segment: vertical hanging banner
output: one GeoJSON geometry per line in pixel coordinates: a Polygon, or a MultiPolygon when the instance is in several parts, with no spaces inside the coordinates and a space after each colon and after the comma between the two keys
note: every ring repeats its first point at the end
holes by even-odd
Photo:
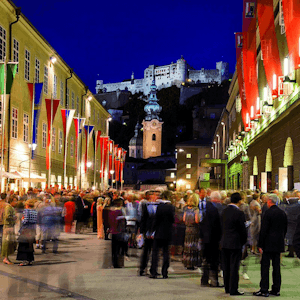
{"type": "Polygon", "coordinates": [[[108,167],[109,173],[109,179],[111,179],[111,175],[110,171],[112,171],[112,164],[113,148],[113,142],[114,141],[110,140],[108,142],[109,159],[109,169],[108,167]]]}
{"type": "Polygon", "coordinates": [[[100,143],[101,136],[101,132],[102,131],[98,130],[95,132],[97,133],[95,137],[96,141],[96,147],[95,145],[96,149],[96,154],[100,143]]]}
{"type": "Polygon", "coordinates": [[[120,180],[122,183],[124,176],[123,178],[123,173],[124,167],[126,156],[127,150],[126,152],[123,148],[122,151],[121,155],[120,170],[120,180]]]}
{"type": "Polygon", "coordinates": [[[104,174],[106,165],[106,159],[108,151],[108,137],[102,136],[100,137],[101,161],[100,174],[100,178],[104,178],[104,174]]]}
{"type": "Polygon", "coordinates": [[[50,161],[49,150],[52,139],[50,135],[51,135],[51,128],[57,111],[60,101],[59,99],[45,99],[46,105],[47,118],[48,128],[48,138],[46,152],[46,164],[47,170],[49,170],[51,162],[50,161]],[[52,105],[51,103],[52,100],[52,105]],[[51,118],[52,115],[52,120],[51,118]]]}
{"type": "Polygon", "coordinates": [[[287,42],[290,61],[290,68],[289,73],[300,67],[300,57],[299,59],[300,53],[300,4],[299,0],[282,0],[285,31],[287,42]]]}
{"type": "Polygon", "coordinates": [[[272,98],[274,99],[278,97],[279,82],[279,78],[283,75],[280,58],[278,45],[278,41],[276,35],[274,15],[273,6],[273,0],[257,0],[257,9],[259,29],[261,44],[261,49],[264,67],[267,80],[269,87],[272,92],[272,98]]]}
{"type": "Polygon", "coordinates": [[[120,164],[122,152],[122,148],[118,147],[117,150],[116,165],[116,181],[120,181],[120,164]]]}
{"type": "MultiPolygon", "coordinates": [[[[37,144],[37,135],[38,125],[40,113],[41,106],[42,96],[43,83],[27,83],[29,91],[30,98],[31,104],[34,98],[34,111],[32,115],[33,115],[32,138],[32,144],[37,144]],[[33,93],[34,90],[34,95],[33,93]]],[[[32,150],[32,160],[34,157],[34,150],[32,150]]]]}
{"type": "Polygon", "coordinates": [[[87,164],[88,152],[88,148],[89,142],[93,134],[94,126],[92,125],[86,125],[84,126],[86,137],[86,143],[85,160],[85,174],[87,171],[87,164]]]}
{"type": "Polygon", "coordinates": [[[257,2],[256,0],[250,1],[244,0],[243,32],[244,33],[242,53],[243,70],[245,89],[246,102],[248,108],[254,107],[254,114],[250,113],[250,119],[252,120],[256,119],[260,117],[260,113],[258,113],[256,103],[259,96],[258,89],[257,70],[257,66],[256,37],[256,6],[257,2]]]}
{"type": "Polygon", "coordinates": [[[75,157],[76,163],[75,167],[77,167],[78,153],[78,149],[77,151],[79,140],[79,136],[81,132],[85,122],[85,118],[74,117],[73,120],[74,120],[75,134],[75,157]]]}
{"type": "MultiPolygon", "coordinates": [[[[11,90],[14,79],[16,74],[18,63],[19,62],[8,62],[6,65],[6,93],[7,95],[11,93],[11,90]]],[[[2,95],[4,92],[4,71],[5,65],[6,64],[2,63],[0,65],[0,94],[2,95]]]]}

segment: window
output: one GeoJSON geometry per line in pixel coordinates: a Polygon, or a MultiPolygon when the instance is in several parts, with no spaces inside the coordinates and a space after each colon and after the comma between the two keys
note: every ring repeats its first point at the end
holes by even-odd
{"type": "Polygon", "coordinates": [[[4,61],[4,58],[6,54],[6,30],[2,27],[0,25],[0,61],[4,61]]]}
{"type": "Polygon", "coordinates": [[[57,96],[57,77],[54,73],[53,84],[53,97],[56,98],[57,96]]]}
{"type": "Polygon", "coordinates": [[[69,93],[70,91],[68,87],[67,90],[66,101],[66,105],[69,106],[70,104],[69,97],[69,93]]]}
{"type": "Polygon", "coordinates": [[[134,155],[134,150],[132,148],[131,153],[132,158],[134,155]]]}
{"type": "Polygon", "coordinates": [[[48,94],[48,67],[46,66],[44,66],[44,83],[43,87],[45,95],[46,94],[48,94]]]}
{"type": "Polygon", "coordinates": [[[77,95],[76,104],[76,109],[78,115],[79,113],[79,98],[77,95]]]}
{"type": "Polygon", "coordinates": [[[13,138],[17,139],[18,135],[18,110],[15,108],[13,108],[12,111],[12,129],[11,127],[12,131],[11,134],[12,138],[13,138]]]}
{"type": "Polygon", "coordinates": [[[36,57],[35,62],[35,82],[38,83],[39,83],[40,73],[40,62],[36,57]]]}
{"type": "Polygon", "coordinates": [[[74,153],[74,140],[72,135],[71,137],[70,141],[71,139],[70,144],[70,156],[73,157],[74,153]]]}
{"type": "Polygon", "coordinates": [[[63,81],[61,81],[60,86],[60,105],[63,106],[64,104],[64,96],[63,98],[64,92],[64,86],[63,81]]]}
{"type": "Polygon", "coordinates": [[[52,151],[55,151],[56,141],[56,130],[53,126],[52,131],[52,144],[51,145],[52,151]]]}
{"type": "Polygon", "coordinates": [[[154,133],[152,136],[152,141],[156,141],[156,135],[154,133]]]}
{"type": "Polygon", "coordinates": [[[98,111],[97,118],[97,124],[99,127],[100,123],[100,115],[98,111]]]}
{"type": "Polygon", "coordinates": [[[186,184],[186,189],[191,189],[191,185],[190,184],[186,184]]]}
{"type": "Polygon", "coordinates": [[[191,174],[186,174],[186,179],[191,179],[191,174]]]}
{"type": "Polygon", "coordinates": [[[93,110],[93,120],[95,123],[95,107],[93,110]]]}
{"type": "Polygon", "coordinates": [[[187,153],[186,155],[186,159],[187,157],[188,159],[192,157],[190,153],[187,153]]]}
{"type": "Polygon", "coordinates": [[[72,90],[71,97],[71,108],[74,109],[75,107],[75,95],[73,91],[72,90]]]}
{"type": "Polygon", "coordinates": [[[25,80],[29,81],[30,79],[30,53],[26,48],[25,51],[25,72],[24,77],[25,75],[25,80]]]}
{"type": "Polygon", "coordinates": [[[24,112],[23,119],[23,141],[27,143],[28,143],[28,139],[29,125],[29,115],[25,113],[24,112]]]}
{"type": "MultiPolygon", "coordinates": [[[[15,62],[19,62],[19,43],[15,38],[13,41],[13,61],[15,62]]],[[[18,64],[17,66],[17,73],[18,71],[18,64]]]]}
{"type": "Polygon", "coordinates": [[[47,125],[48,124],[44,123],[42,125],[42,147],[45,148],[46,148],[47,142],[47,125]]]}
{"type": "Polygon", "coordinates": [[[215,119],[216,116],[215,113],[210,113],[210,119],[215,119]]]}
{"type": "Polygon", "coordinates": [[[173,172],[171,172],[170,176],[171,178],[175,178],[175,173],[173,172]]]}
{"type": "Polygon", "coordinates": [[[62,153],[62,145],[63,137],[63,133],[60,129],[59,134],[59,141],[58,141],[59,143],[58,148],[59,146],[58,151],[60,153],[62,153]]]}
{"type": "Polygon", "coordinates": [[[191,164],[186,164],[186,168],[189,169],[191,168],[191,164]]]}

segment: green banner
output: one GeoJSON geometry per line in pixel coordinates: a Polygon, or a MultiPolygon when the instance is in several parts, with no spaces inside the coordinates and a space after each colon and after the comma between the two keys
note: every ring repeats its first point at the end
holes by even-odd
{"type": "MultiPolygon", "coordinates": [[[[7,64],[6,81],[6,94],[10,94],[13,82],[14,79],[16,74],[17,68],[17,64],[15,63],[9,63],[7,64]]],[[[4,92],[4,64],[0,64],[0,94],[3,94],[4,92]]]]}
{"type": "Polygon", "coordinates": [[[13,81],[15,77],[17,69],[17,64],[12,64],[8,63],[7,66],[7,73],[6,90],[6,94],[10,94],[11,93],[11,89],[12,87],[13,81]]]}
{"type": "Polygon", "coordinates": [[[2,95],[4,91],[4,63],[0,63],[0,94],[2,95]]]}

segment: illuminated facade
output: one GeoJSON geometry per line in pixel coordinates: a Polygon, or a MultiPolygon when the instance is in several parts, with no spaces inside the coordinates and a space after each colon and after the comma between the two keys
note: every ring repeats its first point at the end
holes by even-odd
{"type": "Polygon", "coordinates": [[[259,188],[262,192],[266,192],[276,188],[283,192],[298,187],[300,170],[300,146],[299,129],[300,97],[299,78],[300,56],[300,5],[298,1],[290,0],[259,0],[253,18],[245,18],[248,1],[244,1],[244,12],[243,33],[237,35],[237,68],[229,89],[230,96],[227,106],[229,113],[227,120],[223,120],[224,126],[219,124],[214,139],[213,150],[219,142],[218,137],[222,140],[224,133],[225,147],[220,144],[220,155],[226,154],[228,158],[228,165],[229,187],[233,189],[259,188]]]}
{"type": "MultiPolygon", "coordinates": [[[[10,1],[0,0],[0,61],[8,60],[18,61],[18,69],[13,84],[10,96],[10,106],[6,106],[6,115],[4,153],[4,162],[5,170],[9,172],[19,171],[28,174],[29,168],[29,146],[32,140],[32,109],[29,90],[27,84],[35,82],[43,83],[41,97],[40,114],[37,129],[36,143],[37,145],[31,165],[31,173],[48,179],[49,173],[46,167],[46,154],[48,127],[45,99],[60,99],[52,127],[51,148],[51,162],[52,166],[50,182],[51,185],[78,186],[80,175],[83,187],[92,186],[94,179],[94,168],[97,172],[96,180],[99,186],[99,168],[98,154],[95,162],[94,148],[92,139],[88,151],[88,159],[90,167],[85,173],[84,163],[86,136],[82,134],[81,152],[82,156],[80,160],[81,172],[78,174],[76,158],[77,152],[74,122],[72,123],[68,139],[66,170],[66,181],[63,183],[64,171],[64,140],[63,125],[61,109],[75,109],[75,117],[82,117],[87,119],[85,124],[94,125],[94,130],[101,130],[102,135],[108,136],[108,120],[109,114],[93,96],[91,92],[86,90],[86,86],[81,80],[70,68],[45,39],[22,13],[16,18],[16,6],[10,1]],[[9,25],[18,18],[18,22],[12,25],[11,34],[9,25]],[[56,62],[50,60],[51,56],[56,58],[56,62]],[[67,82],[66,90],[66,79],[71,77],[67,82]]],[[[32,182],[33,186],[45,187],[46,183],[32,182]]],[[[19,180],[11,182],[11,188],[19,186],[19,180]]],[[[3,119],[3,98],[1,98],[1,123],[3,119]]],[[[22,185],[28,188],[28,180],[22,185]]]]}
{"type": "Polygon", "coordinates": [[[185,59],[182,57],[175,62],[168,65],[160,66],[151,65],[144,70],[144,79],[135,79],[133,72],[131,76],[131,80],[127,80],[122,82],[104,84],[102,80],[97,80],[96,89],[97,94],[100,90],[110,92],[127,89],[129,91],[133,94],[141,92],[147,95],[150,93],[151,86],[154,76],[158,90],[176,85],[180,87],[182,83],[187,81],[197,83],[208,83],[215,82],[220,84],[224,80],[229,79],[228,68],[228,63],[220,61],[216,63],[216,69],[212,70],[206,70],[203,68],[200,70],[196,70],[188,64],[185,59]]]}

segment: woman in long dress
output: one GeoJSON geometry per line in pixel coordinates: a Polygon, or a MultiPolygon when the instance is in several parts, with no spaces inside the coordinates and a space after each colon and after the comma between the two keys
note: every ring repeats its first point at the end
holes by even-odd
{"type": "Polygon", "coordinates": [[[9,259],[8,257],[15,252],[16,246],[16,242],[14,230],[14,226],[16,221],[16,217],[14,207],[16,206],[17,202],[17,197],[13,196],[11,196],[8,201],[8,206],[7,204],[4,211],[3,222],[4,226],[3,227],[2,245],[1,252],[1,256],[4,257],[3,262],[4,263],[9,265],[13,264],[9,259]]]}
{"type": "Polygon", "coordinates": [[[72,224],[74,220],[75,212],[76,211],[75,200],[73,196],[71,197],[69,197],[69,201],[67,201],[64,205],[64,214],[65,228],[65,232],[67,233],[71,233],[72,224]]]}
{"type": "Polygon", "coordinates": [[[183,253],[183,262],[184,266],[188,269],[194,270],[198,266],[200,265],[201,261],[200,250],[201,252],[201,243],[199,235],[199,220],[200,222],[198,205],[199,203],[199,198],[198,194],[194,193],[194,194],[190,195],[187,201],[187,206],[184,211],[183,220],[185,224],[186,228],[185,233],[185,237],[183,253]]]}
{"type": "Polygon", "coordinates": [[[25,209],[23,212],[22,224],[20,230],[20,235],[18,239],[19,244],[18,249],[17,258],[15,259],[22,261],[18,266],[24,266],[31,265],[34,260],[34,250],[33,246],[35,239],[36,230],[37,216],[37,212],[34,208],[34,200],[31,199],[26,201],[25,205],[25,209]]]}
{"type": "Polygon", "coordinates": [[[97,235],[98,239],[103,239],[104,237],[103,220],[103,207],[104,209],[103,202],[104,202],[102,197],[99,197],[97,201],[97,235]]]}

